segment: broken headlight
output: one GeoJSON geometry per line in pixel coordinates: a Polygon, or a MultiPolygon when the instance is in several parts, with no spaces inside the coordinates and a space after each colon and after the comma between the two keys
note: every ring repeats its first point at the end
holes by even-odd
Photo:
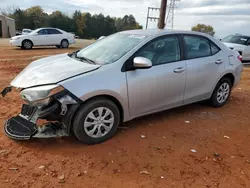
{"type": "Polygon", "coordinates": [[[64,89],[62,86],[56,85],[46,85],[44,86],[39,86],[26,89],[22,90],[21,93],[22,99],[30,104],[35,105],[44,105],[49,104],[50,101],[50,97],[60,92],[64,91],[64,89]]]}

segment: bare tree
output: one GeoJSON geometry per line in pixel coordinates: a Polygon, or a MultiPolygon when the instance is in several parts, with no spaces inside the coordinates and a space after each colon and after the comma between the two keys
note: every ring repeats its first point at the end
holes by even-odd
{"type": "Polygon", "coordinates": [[[0,6],[0,14],[1,14],[5,16],[9,16],[15,12],[15,10],[19,9],[19,7],[15,5],[8,5],[6,6],[1,8],[0,6]]]}

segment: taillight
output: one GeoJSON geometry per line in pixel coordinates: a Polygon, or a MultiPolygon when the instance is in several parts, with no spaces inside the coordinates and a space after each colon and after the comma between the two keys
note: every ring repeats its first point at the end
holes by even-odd
{"type": "Polygon", "coordinates": [[[243,56],[239,55],[237,57],[242,63],[242,57],[243,56]]]}

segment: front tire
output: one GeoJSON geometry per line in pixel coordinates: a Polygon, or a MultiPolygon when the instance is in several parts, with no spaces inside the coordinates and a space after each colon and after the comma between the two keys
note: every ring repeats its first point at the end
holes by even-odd
{"type": "Polygon", "coordinates": [[[32,49],[33,45],[33,43],[29,40],[24,40],[22,43],[22,49],[27,49],[25,50],[32,49]]]}
{"type": "Polygon", "coordinates": [[[222,78],[218,83],[213,93],[211,99],[210,97],[210,102],[213,107],[221,107],[225,105],[230,97],[232,87],[232,83],[230,79],[228,78],[222,78]]]}
{"type": "Polygon", "coordinates": [[[82,142],[86,144],[99,144],[111,138],[115,133],[120,123],[120,112],[117,106],[112,101],[105,98],[98,98],[100,99],[90,100],[80,108],[75,117],[73,124],[73,131],[76,137],[82,142]]]}

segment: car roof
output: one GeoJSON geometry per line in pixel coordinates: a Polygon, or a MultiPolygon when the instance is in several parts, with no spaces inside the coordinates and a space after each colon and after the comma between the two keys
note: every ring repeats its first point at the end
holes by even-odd
{"type": "Polygon", "coordinates": [[[192,34],[204,36],[208,36],[208,34],[199,32],[192,31],[178,30],[161,29],[141,29],[139,30],[133,30],[123,31],[120,33],[129,34],[141,35],[152,36],[156,36],[164,34],[192,34]]]}
{"type": "Polygon", "coordinates": [[[230,36],[238,36],[248,38],[250,38],[250,36],[237,34],[232,35],[230,36]]]}
{"type": "Polygon", "coordinates": [[[62,29],[50,27],[45,27],[43,28],[37,28],[40,29],[55,29],[60,30],[62,29]]]}

